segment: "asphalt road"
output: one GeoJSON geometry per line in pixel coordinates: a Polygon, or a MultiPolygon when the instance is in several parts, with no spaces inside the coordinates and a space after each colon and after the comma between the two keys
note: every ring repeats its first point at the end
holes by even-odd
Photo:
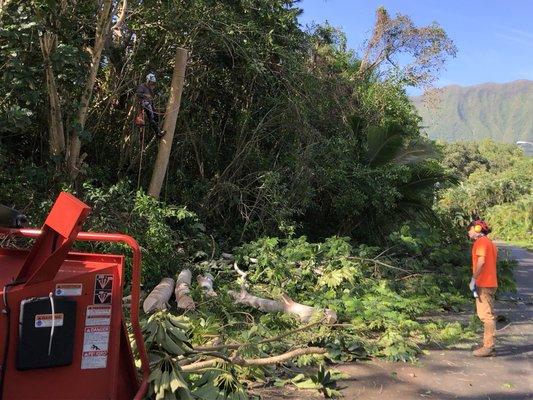
{"type": "Polygon", "coordinates": [[[351,377],[342,383],[347,386],[343,391],[346,399],[384,400],[413,399],[434,399],[445,400],[449,399],[482,400],[520,400],[533,399],[533,253],[520,249],[498,244],[501,256],[506,253],[519,261],[519,266],[515,272],[517,283],[517,294],[502,296],[505,300],[497,302],[496,313],[505,317],[506,321],[498,324],[497,352],[495,357],[485,358],[475,358],[471,354],[470,344],[461,348],[441,350],[432,350],[427,354],[422,356],[418,364],[392,363],[377,361],[366,362],[343,365],[339,368],[351,377]]]}

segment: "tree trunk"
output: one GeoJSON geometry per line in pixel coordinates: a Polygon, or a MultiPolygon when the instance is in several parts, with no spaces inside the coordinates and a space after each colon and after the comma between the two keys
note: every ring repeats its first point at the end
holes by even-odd
{"type": "Polygon", "coordinates": [[[174,133],[182,95],[186,66],[188,55],[187,50],[182,48],[178,48],[175,55],[174,68],[170,91],[170,96],[166,108],[163,129],[166,133],[160,141],[157,158],[155,162],[149,187],[148,194],[157,199],[159,198],[170,156],[174,133]]]}
{"type": "Polygon", "coordinates": [[[51,56],[55,49],[57,44],[57,35],[50,32],[44,32],[40,38],[40,45],[43,57],[45,72],[47,90],[49,103],[49,146],[50,154],[54,157],[59,157],[65,152],[65,140],[60,101],[53,69],[51,62],[51,56]]]}
{"type": "Polygon", "coordinates": [[[171,278],[163,278],[159,284],[152,290],[145,300],[143,304],[143,309],[145,313],[149,313],[153,311],[160,310],[166,310],[168,307],[168,303],[173,292],[174,286],[174,280],[171,278]]]}
{"type": "Polygon", "coordinates": [[[175,294],[177,303],[177,307],[182,309],[189,310],[194,310],[195,306],[194,302],[189,295],[192,276],[190,269],[186,269],[181,271],[177,278],[175,290],[175,294]]]}
{"type": "Polygon", "coordinates": [[[78,134],[79,130],[83,130],[85,126],[89,106],[101,58],[102,50],[104,46],[105,39],[110,29],[112,0],[104,0],[103,4],[98,17],[94,45],[91,51],[91,61],[89,73],[80,101],[80,106],[77,116],[77,127],[71,132],[70,149],[68,159],[68,171],[72,180],[76,179],[81,165],[80,155],[81,147],[81,141],[78,134]]]}

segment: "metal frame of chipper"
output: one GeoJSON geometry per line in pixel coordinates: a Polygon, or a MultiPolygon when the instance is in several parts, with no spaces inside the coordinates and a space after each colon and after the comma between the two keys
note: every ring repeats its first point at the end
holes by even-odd
{"type": "Polygon", "coordinates": [[[139,306],[141,263],[140,247],[133,238],[124,234],[81,232],[81,226],[91,210],[88,206],[68,193],[61,192],[41,229],[11,228],[0,228],[0,234],[37,239],[30,250],[0,249],[0,298],[2,314],[0,318],[0,400],[29,399],[95,399],[142,399],[148,386],[149,363],[139,323],[139,306]],[[133,253],[132,264],[130,326],[141,362],[141,379],[138,378],[122,308],[125,259],[123,255],[96,254],[71,251],[74,241],[120,242],[130,247],[133,253]]]}

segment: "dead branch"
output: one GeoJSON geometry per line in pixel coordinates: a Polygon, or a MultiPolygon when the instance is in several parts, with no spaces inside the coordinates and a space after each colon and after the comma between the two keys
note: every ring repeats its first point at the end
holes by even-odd
{"type": "Polygon", "coordinates": [[[126,14],[128,6],[127,0],[122,0],[122,6],[121,11],[119,15],[115,24],[111,27],[114,36],[119,37],[123,36],[122,35],[121,29],[124,23],[126,18],[126,14]]]}

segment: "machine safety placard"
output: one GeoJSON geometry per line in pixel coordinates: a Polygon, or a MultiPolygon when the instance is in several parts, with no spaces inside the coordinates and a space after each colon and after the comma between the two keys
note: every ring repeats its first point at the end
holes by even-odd
{"type": "Polygon", "coordinates": [[[110,327],[108,326],[90,326],[84,328],[84,336],[81,369],[93,369],[106,368],[108,352],[110,327]]]}
{"type": "Polygon", "coordinates": [[[55,295],[58,296],[80,296],[82,295],[83,285],[80,283],[65,283],[63,284],[56,284],[55,291],[55,295]]]}
{"type": "Polygon", "coordinates": [[[83,352],[82,358],[81,369],[95,369],[106,368],[107,364],[107,359],[108,351],[89,351],[87,352],[83,352]]]}
{"type": "Polygon", "coordinates": [[[86,315],[85,326],[91,326],[110,325],[111,321],[111,305],[88,305],[87,308],[86,315]]]}
{"type": "Polygon", "coordinates": [[[35,315],[35,328],[47,328],[53,325],[57,327],[59,326],[63,326],[63,322],[64,314],[62,313],[57,313],[53,314],[39,314],[35,315]]]}
{"type": "Polygon", "coordinates": [[[95,276],[94,297],[93,304],[112,304],[112,296],[113,280],[114,278],[112,274],[98,274],[95,276]]]}

